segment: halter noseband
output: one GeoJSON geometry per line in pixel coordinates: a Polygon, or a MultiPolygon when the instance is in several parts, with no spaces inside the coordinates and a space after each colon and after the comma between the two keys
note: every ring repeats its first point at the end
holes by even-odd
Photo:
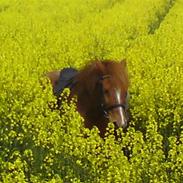
{"type": "Polygon", "coordinates": [[[111,110],[116,108],[121,107],[124,109],[126,108],[125,105],[121,104],[116,104],[112,105],[108,107],[103,106],[103,110],[104,108],[107,112],[111,110]]]}
{"type": "MultiPolygon", "coordinates": [[[[109,106],[108,107],[103,104],[101,104],[101,106],[105,116],[108,117],[108,112],[113,109],[121,107],[125,110],[126,109],[126,105],[122,104],[116,104],[109,106]]],[[[100,80],[104,80],[112,77],[110,76],[112,75],[104,75],[100,77],[100,80]]]]}

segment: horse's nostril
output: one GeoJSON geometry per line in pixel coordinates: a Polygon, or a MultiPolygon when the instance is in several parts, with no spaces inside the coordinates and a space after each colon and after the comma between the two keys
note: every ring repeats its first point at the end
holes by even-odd
{"type": "Polygon", "coordinates": [[[114,121],[114,124],[115,128],[119,128],[119,127],[116,121],[114,121]]]}

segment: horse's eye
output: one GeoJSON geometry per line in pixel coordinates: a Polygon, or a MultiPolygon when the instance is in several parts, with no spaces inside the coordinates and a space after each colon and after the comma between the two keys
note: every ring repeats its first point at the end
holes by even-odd
{"type": "Polygon", "coordinates": [[[109,94],[109,91],[104,89],[104,94],[109,94]]]}

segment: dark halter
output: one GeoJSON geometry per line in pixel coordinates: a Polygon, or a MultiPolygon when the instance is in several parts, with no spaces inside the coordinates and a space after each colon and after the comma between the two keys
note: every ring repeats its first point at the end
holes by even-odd
{"type": "MultiPolygon", "coordinates": [[[[101,104],[102,109],[104,114],[104,116],[108,117],[109,116],[108,113],[110,110],[121,107],[125,110],[126,109],[126,105],[122,104],[116,104],[109,106],[108,107],[103,104],[101,104]]],[[[104,75],[100,77],[100,80],[108,79],[111,78],[111,75],[104,75]]]]}

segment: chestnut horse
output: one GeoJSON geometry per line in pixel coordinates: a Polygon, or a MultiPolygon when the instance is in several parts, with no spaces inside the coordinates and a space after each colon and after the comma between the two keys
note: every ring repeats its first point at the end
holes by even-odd
{"type": "Polygon", "coordinates": [[[84,119],[85,127],[90,129],[94,126],[98,127],[101,136],[104,137],[106,130],[109,121],[114,122],[116,127],[121,127],[126,128],[128,123],[128,114],[127,116],[128,103],[127,99],[129,82],[128,77],[126,66],[126,61],[117,62],[108,60],[104,61],[94,61],[89,64],[79,71],[71,68],[60,71],[54,71],[47,73],[47,77],[50,79],[53,89],[54,94],[58,97],[64,88],[58,89],[59,84],[60,80],[63,86],[70,88],[70,94],[69,99],[76,95],[77,97],[77,104],[76,102],[77,109],[80,114],[84,119]],[[66,70],[71,70],[70,76],[65,75],[66,81],[61,76],[63,71],[66,72],[66,70]]]}

